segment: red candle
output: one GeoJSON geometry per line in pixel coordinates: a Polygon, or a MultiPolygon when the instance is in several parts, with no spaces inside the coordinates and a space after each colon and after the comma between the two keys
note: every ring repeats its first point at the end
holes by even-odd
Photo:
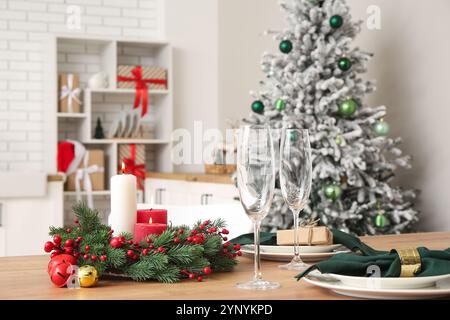
{"type": "Polygon", "coordinates": [[[143,209],[141,210],[137,210],[137,223],[149,223],[149,222],[151,218],[153,223],[167,224],[167,210],[161,209],[143,209]]]}
{"type": "Polygon", "coordinates": [[[140,242],[143,240],[148,236],[152,234],[160,235],[161,233],[167,229],[167,224],[155,223],[137,223],[135,224],[134,233],[134,241],[136,242],[140,242]]]}

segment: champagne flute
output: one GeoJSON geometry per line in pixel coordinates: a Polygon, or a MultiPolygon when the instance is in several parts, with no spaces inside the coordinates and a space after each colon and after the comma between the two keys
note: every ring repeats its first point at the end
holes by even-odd
{"type": "Polygon", "coordinates": [[[294,257],[289,264],[278,266],[282,269],[289,270],[304,270],[309,266],[302,261],[299,254],[298,223],[299,215],[306,205],[310,195],[312,182],[312,174],[311,151],[309,136],[308,130],[302,129],[293,129],[283,128],[281,140],[280,155],[280,168],[279,172],[280,178],[280,184],[283,197],[293,214],[294,222],[294,257]]]}
{"type": "Polygon", "coordinates": [[[271,205],[274,193],[275,181],[274,148],[270,128],[265,125],[245,125],[240,128],[239,133],[237,156],[237,178],[240,200],[247,214],[254,224],[254,276],[252,281],[237,284],[237,288],[252,290],[265,290],[278,288],[280,284],[264,280],[262,278],[260,256],[260,227],[262,219],[267,215],[271,205]]]}

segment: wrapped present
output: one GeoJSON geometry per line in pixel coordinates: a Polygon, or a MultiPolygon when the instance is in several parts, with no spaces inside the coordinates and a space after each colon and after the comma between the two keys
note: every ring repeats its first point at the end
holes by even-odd
{"type": "Polygon", "coordinates": [[[68,113],[81,113],[81,92],[79,80],[79,76],[76,74],[68,73],[64,73],[59,75],[59,88],[60,92],[59,97],[59,112],[68,113]]]}
{"type": "MultiPolygon", "coordinates": [[[[322,226],[317,226],[317,222],[312,222],[314,223],[305,224],[299,227],[298,237],[299,245],[311,246],[318,245],[329,245],[333,244],[333,237],[332,233],[328,227],[322,226]]],[[[294,230],[278,230],[277,233],[277,245],[294,245],[294,230]]]]}
{"type": "Polygon", "coordinates": [[[159,90],[167,89],[167,71],[166,69],[154,66],[147,66],[143,67],[141,66],[119,65],[118,70],[117,84],[118,88],[127,88],[125,89],[135,88],[136,92],[133,106],[136,108],[142,106],[141,116],[145,116],[148,110],[149,96],[148,89],[159,90]]]}
{"type": "Polygon", "coordinates": [[[140,190],[144,190],[145,170],[145,145],[141,144],[123,144],[119,145],[118,154],[119,159],[118,160],[119,166],[118,170],[123,173],[135,175],[137,179],[137,186],[140,190]]]}

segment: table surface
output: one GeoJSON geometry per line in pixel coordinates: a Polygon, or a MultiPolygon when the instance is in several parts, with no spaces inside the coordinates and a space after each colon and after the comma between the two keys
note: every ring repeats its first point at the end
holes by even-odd
{"type": "MultiPolygon", "coordinates": [[[[0,258],[0,299],[134,299],[177,299],[181,300],[200,299],[221,299],[225,300],[272,299],[349,299],[348,297],[338,296],[326,290],[313,286],[302,281],[298,282],[293,278],[298,272],[277,269],[278,262],[263,261],[263,275],[266,279],[280,282],[282,287],[272,291],[258,292],[240,290],[235,287],[235,283],[249,280],[252,276],[253,262],[247,258],[241,258],[239,263],[234,272],[212,274],[206,281],[199,283],[188,279],[175,284],[162,284],[154,282],[137,283],[132,281],[116,280],[100,280],[98,287],[75,290],[54,287],[49,280],[46,270],[49,259],[49,256],[29,256],[27,257],[12,257],[0,258]]],[[[394,247],[399,248],[425,246],[431,249],[444,249],[450,247],[450,232],[446,233],[430,233],[365,237],[361,237],[364,242],[380,250],[388,250],[394,247]]]]}

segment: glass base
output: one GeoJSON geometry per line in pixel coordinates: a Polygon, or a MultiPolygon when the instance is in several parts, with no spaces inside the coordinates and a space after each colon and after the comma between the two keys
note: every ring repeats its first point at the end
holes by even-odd
{"type": "Polygon", "coordinates": [[[305,262],[299,261],[294,261],[294,260],[289,263],[284,265],[278,265],[279,269],[288,270],[304,271],[310,267],[310,265],[303,263],[305,262]]]}
{"type": "Polygon", "coordinates": [[[252,290],[267,290],[276,289],[280,287],[280,284],[276,282],[272,282],[264,280],[253,280],[251,281],[242,283],[238,283],[237,286],[239,289],[252,290]]]}

